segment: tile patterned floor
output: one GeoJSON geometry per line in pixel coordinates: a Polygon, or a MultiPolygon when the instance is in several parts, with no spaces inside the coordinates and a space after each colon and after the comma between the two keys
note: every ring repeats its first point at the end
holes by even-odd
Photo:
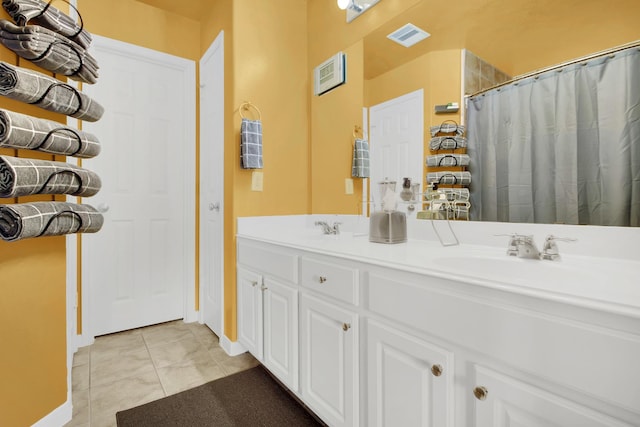
{"type": "Polygon", "coordinates": [[[180,320],[96,338],[93,345],[81,348],[74,354],[72,376],[73,418],[65,427],[116,427],[115,412],[140,405],[255,366],[259,363],[248,353],[234,357],[228,356],[219,345],[218,337],[205,326],[197,323],[185,323],[180,320]]]}

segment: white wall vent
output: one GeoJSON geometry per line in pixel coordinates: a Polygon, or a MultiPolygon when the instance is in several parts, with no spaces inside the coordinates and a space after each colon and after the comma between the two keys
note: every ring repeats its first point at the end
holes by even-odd
{"type": "Polygon", "coordinates": [[[409,23],[388,35],[387,38],[404,46],[409,47],[430,36],[431,35],[427,32],[410,23],[409,23]]]}
{"type": "Polygon", "coordinates": [[[346,82],[346,56],[341,51],[339,53],[326,60],[314,69],[314,91],[315,95],[320,95],[346,82]]]}

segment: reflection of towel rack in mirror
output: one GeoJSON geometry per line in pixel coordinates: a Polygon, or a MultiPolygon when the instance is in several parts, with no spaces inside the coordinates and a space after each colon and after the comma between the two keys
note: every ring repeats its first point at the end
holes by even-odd
{"type": "Polygon", "coordinates": [[[243,119],[247,118],[243,113],[243,111],[246,112],[252,109],[257,113],[257,120],[261,120],[261,113],[257,106],[256,106],[252,103],[248,101],[245,101],[240,105],[239,110],[240,115],[243,119]]]}

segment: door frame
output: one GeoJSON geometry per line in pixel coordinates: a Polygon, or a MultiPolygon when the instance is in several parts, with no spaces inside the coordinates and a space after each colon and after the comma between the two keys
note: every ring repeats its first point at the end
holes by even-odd
{"type": "MultiPolygon", "coordinates": [[[[219,202],[220,221],[219,224],[221,241],[220,244],[220,263],[221,271],[214,273],[219,275],[220,294],[220,339],[224,333],[224,260],[225,256],[224,249],[225,234],[224,227],[225,213],[224,194],[224,97],[220,101],[222,104],[222,117],[214,117],[214,120],[204,116],[204,112],[200,108],[200,124],[199,135],[202,136],[202,128],[206,126],[212,126],[211,122],[221,122],[221,139],[212,141],[213,144],[220,144],[220,151],[222,155],[221,163],[222,167],[220,177],[221,198],[219,202]]],[[[200,77],[199,86],[202,92],[206,91],[212,91],[212,84],[208,88],[202,84],[202,64],[208,60],[219,51],[222,56],[222,62],[223,74],[217,77],[221,78],[222,82],[217,81],[213,84],[221,83],[223,92],[224,92],[224,31],[221,31],[216,38],[199,61],[199,67],[200,77]]],[[[206,309],[205,303],[205,295],[203,283],[203,262],[205,261],[203,252],[202,217],[201,214],[199,227],[198,231],[199,235],[199,249],[198,258],[199,264],[198,275],[199,281],[199,323],[204,324],[204,317],[206,309]]],[[[200,165],[200,175],[198,179],[202,178],[202,164],[201,148],[204,142],[200,138],[200,150],[198,154],[200,165]]],[[[200,184],[199,205],[199,209],[202,209],[204,203],[202,199],[202,184],[200,184]]],[[[207,93],[211,96],[211,92],[207,93]]]]}
{"type": "MultiPolygon", "coordinates": [[[[122,55],[168,66],[183,72],[185,87],[190,87],[194,90],[184,92],[186,110],[186,117],[193,117],[193,122],[187,122],[186,135],[185,139],[193,142],[183,147],[184,155],[183,169],[185,186],[182,203],[185,221],[183,225],[183,234],[185,265],[192,267],[186,269],[183,279],[184,305],[184,322],[192,322],[197,320],[195,283],[195,250],[196,178],[193,168],[195,157],[196,127],[195,123],[196,111],[196,84],[195,61],[190,60],[139,46],[96,35],[93,35],[92,47],[93,51],[101,49],[122,55]]],[[[82,293],[73,313],[67,313],[67,318],[74,322],[73,330],[78,331],[77,316],[79,311],[81,315],[82,333],[77,335],[74,343],[69,342],[68,347],[70,351],[93,343],[94,339],[92,324],[90,317],[91,289],[82,283],[82,256],[81,251],[77,251],[73,239],[82,242],[81,235],[76,238],[67,240],[66,256],[67,272],[67,289],[76,294],[77,283],[81,283],[82,293]]],[[[75,119],[69,119],[68,123],[75,125],[75,119]]],[[[73,308],[69,303],[67,309],[73,308]]]]}

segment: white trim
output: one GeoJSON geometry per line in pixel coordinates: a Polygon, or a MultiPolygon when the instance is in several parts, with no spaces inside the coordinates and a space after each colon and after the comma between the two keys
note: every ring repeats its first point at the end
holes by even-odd
{"type": "Polygon", "coordinates": [[[466,125],[465,121],[466,115],[466,98],[465,94],[466,86],[466,54],[467,50],[462,48],[461,53],[461,89],[460,102],[461,106],[460,110],[460,124],[466,125]]]}
{"type": "MultiPolygon", "coordinates": [[[[368,198],[369,193],[368,188],[369,178],[362,178],[362,197],[361,216],[368,217],[368,198]]],[[[363,117],[362,115],[363,124],[362,129],[363,135],[363,139],[369,141],[369,129],[368,112],[368,108],[363,107],[362,111],[363,117]]]]}
{"type": "MultiPolygon", "coordinates": [[[[221,184],[222,191],[221,198],[219,202],[221,216],[220,237],[221,237],[220,260],[221,271],[219,271],[221,288],[220,291],[220,299],[221,303],[220,312],[220,329],[219,333],[223,333],[224,329],[224,224],[224,214],[225,210],[224,199],[224,169],[221,177],[222,181],[221,184]]],[[[204,324],[204,313],[205,309],[204,305],[205,297],[202,277],[204,276],[203,265],[203,250],[202,227],[200,227],[200,244],[199,281],[200,284],[199,291],[200,310],[198,318],[200,323],[204,324]]],[[[199,61],[200,71],[202,74],[202,64],[207,62],[219,49],[222,55],[223,66],[224,67],[224,31],[221,31],[216,38],[199,61]]],[[[210,120],[203,116],[203,112],[201,108],[200,113],[200,129],[210,120]]],[[[221,142],[222,158],[222,162],[224,165],[224,126],[220,131],[223,133],[221,142]]],[[[200,172],[204,166],[202,155],[200,155],[200,172]]],[[[202,182],[200,188],[201,197],[200,200],[200,206],[204,203],[202,199],[202,182]]],[[[201,74],[199,87],[204,90],[201,74]]],[[[222,82],[222,87],[224,92],[224,68],[223,69],[222,82]]],[[[222,121],[224,124],[224,104],[221,110],[223,115],[222,121]]],[[[198,178],[202,180],[202,171],[198,178]]],[[[222,98],[222,103],[224,103],[224,94],[222,98]]],[[[202,221],[202,214],[199,219],[202,221]]],[[[202,148],[202,139],[200,142],[202,148]]]]}
{"type": "Polygon", "coordinates": [[[69,422],[72,418],[73,413],[71,397],[71,393],[69,390],[67,394],[68,396],[67,401],[63,404],[55,409],[47,415],[33,424],[32,427],[44,427],[63,426],[69,422]]]}
{"type": "Polygon", "coordinates": [[[220,345],[225,351],[228,355],[232,356],[236,356],[241,354],[247,352],[243,345],[236,341],[232,341],[224,334],[220,339],[220,345]]]}

